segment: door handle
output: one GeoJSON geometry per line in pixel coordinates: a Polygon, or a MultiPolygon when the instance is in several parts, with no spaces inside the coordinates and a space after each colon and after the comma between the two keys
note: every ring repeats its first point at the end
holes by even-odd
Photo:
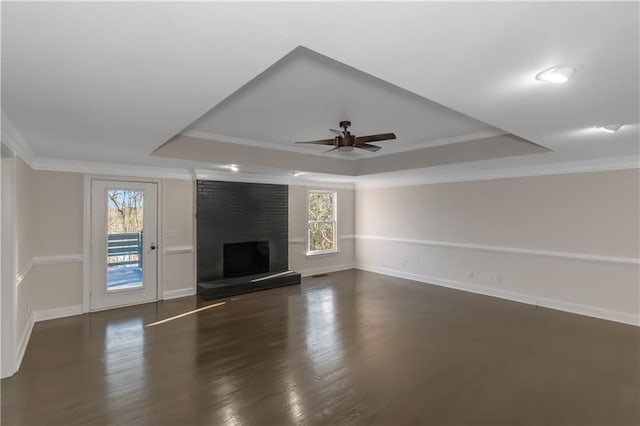
{"type": "Polygon", "coordinates": [[[155,250],[156,249],[156,245],[155,243],[151,243],[150,248],[151,250],[155,250]]]}

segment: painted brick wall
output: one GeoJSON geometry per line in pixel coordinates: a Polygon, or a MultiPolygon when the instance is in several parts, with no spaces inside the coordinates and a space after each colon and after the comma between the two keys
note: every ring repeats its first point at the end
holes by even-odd
{"type": "Polygon", "coordinates": [[[278,185],[198,180],[196,199],[197,253],[197,274],[198,282],[206,282],[223,278],[223,244],[228,243],[251,241],[269,241],[270,251],[270,272],[279,272],[288,270],[288,185],[278,185]]]}

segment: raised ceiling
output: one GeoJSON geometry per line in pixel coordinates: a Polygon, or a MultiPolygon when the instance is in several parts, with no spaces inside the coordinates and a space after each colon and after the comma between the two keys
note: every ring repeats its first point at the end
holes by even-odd
{"type": "Polygon", "coordinates": [[[320,155],[327,150],[327,146],[309,145],[294,145],[294,141],[334,138],[329,128],[337,129],[340,121],[349,119],[352,123],[351,132],[361,136],[378,133],[395,132],[397,140],[377,143],[384,148],[376,153],[360,150],[349,152],[336,152],[327,155],[347,159],[369,158],[436,145],[495,136],[506,132],[457,112],[303,47],[298,47],[217,105],[180,133],[184,135],[225,142],[320,155]]]}
{"type": "MultiPolygon", "coordinates": [[[[460,170],[484,171],[587,162],[608,163],[638,161],[638,124],[639,4],[635,2],[507,2],[315,3],[31,2],[2,2],[2,117],[10,119],[11,132],[3,130],[3,138],[23,139],[33,152],[33,163],[42,165],[75,161],[184,168],[216,168],[216,158],[178,159],[150,155],[153,151],[180,132],[201,131],[246,140],[278,144],[291,139],[322,138],[351,104],[317,106],[312,99],[290,108],[314,110],[308,121],[264,122],[258,111],[247,115],[242,133],[230,133],[242,123],[238,115],[209,127],[204,118],[230,113],[236,102],[222,102],[299,46],[304,47],[402,89],[404,98],[427,99],[465,117],[453,136],[489,131],[509,133],[549,148],[552,152],[423,168],[422,174],[460,170]],[[536,72],[565,62],[578,66],[573,78],[562,86],[535,81],[536,72]],[[619,132],[610,134],[593,129],[595,125],[625,123],[619,132]],[[190,123],[204,115],[202,122],[190,123]]],[[[390,124],[366,117],[350,118],[358,132],[398,131],[407,110],[390,112],[390,124]]],[[[423,123],[410,122],[406,139],[397,141],[398,150],[405,144],[429,144],[439,140],[435,133],[419,137],[423,123]]],[[[283,99],[299,99],[294,82],[288,90],[280,84],[283,99]]],[[[299,65],[303,67],[315,62],[310,54],[299,65]]],[[[446,129],[445,122],[438,121],[436,128],[446,129]]],[[[293,164],[279,172],[299,169],[293,164]]],[[[406,176],[416,176],[415,168],[406,176]]]]}

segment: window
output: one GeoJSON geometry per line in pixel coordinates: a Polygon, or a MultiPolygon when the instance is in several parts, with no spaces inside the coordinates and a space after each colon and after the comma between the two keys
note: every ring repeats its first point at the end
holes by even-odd
{"type": "Polygon", "coordinates": [[[307,254],[311,255],[337,251],[337,193],[330,191],[309,191],[308,194],[307,254]]]}

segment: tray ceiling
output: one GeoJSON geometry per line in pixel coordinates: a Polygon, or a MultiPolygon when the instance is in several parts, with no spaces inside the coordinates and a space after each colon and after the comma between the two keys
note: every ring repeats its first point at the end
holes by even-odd
{"type": "MultiPolygon", "coordinates": [[[[187,169],[220,167],[222,155],[190,159],[151,155],[182,137],[251,148],[258,142],[270,153],[300,154],[315,162],[349,163],[345,177],[371,170],[362,161],[377,162],[445,145],[476,147],[467,142],[508,133],[551,149],[545,153],[504,156],[424,167],[408,174],[470,170],[490,174],[491,170],[540,168],[553,165],[637,163],[639,147],[639,4],[635,2],[262,2],[2,2],[2,89],[3,141],[22,146],[36,166],[66,169],[58,164],[110,164],[187,169]],[[355,134],[396,131],[398,141],[379,143],[385,148],[376,155],[364,153],[318,160],[322,148],[306,147],[303,154],[289,143],[298,140],[331,137],[328,129],[344,118],[352,120],[355,134]],[[576,72],[564,86],[535,81],[535,75],[548,67],[567,63],[576,64],[576,72]],[[596,130],[596,125],[625,124],[614,134],[596,130]]],[[[303,168],[290,162],[276,169],[283,173],[303,168]]]]}

